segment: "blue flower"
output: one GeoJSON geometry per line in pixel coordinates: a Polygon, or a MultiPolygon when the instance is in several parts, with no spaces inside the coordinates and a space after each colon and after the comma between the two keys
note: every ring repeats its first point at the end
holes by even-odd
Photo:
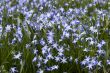
{"type": "Polygon", "coordinates": [[[89,63],[91,64],[89,64],[86,66],[89,70],[93,69],[93,64],[89,63]]]}
{"type": "Polygon", "coordinates": [[[67,58],[63,57],[62,59],[61,57],[61,63],[67,63],[67,58]]]}
{"type": "Polygon", "coordinates": [[[40,69],[36,72],[39,73],[44,73],[44,70],[40,69]]]}
{"type": "Polygon", "coordinates": [[[16,36],[19,42],[23,41],[22,40],[22,38],[23,36],[21,27],[17,26],[19,27],[17,28],[15,36],[16,36]]]}
{"type": "Polygon", "coordinates": [[[11,73],[15,73],[19,71],[15,68],[17,67],[12,67],[10,70],[11,73]]]}
{"type": "Polygon", "coordinates": [[[107,65],[110,65],[110,60],[107,60],[107,65]]]}
{"type": "Polygon", "coordinates": [[[20,59],[22,55],[21,54],[23,53],[19,52],[17,53],[19,54],[14,54],[14,57],[12,58],[16,59],[20,59]]]}
{"type": "Polygon", "coordinates": [[[11,25],[8,25],[4,28],[6,28],[6,32],[10,32],[11,30],[11,25]]]}

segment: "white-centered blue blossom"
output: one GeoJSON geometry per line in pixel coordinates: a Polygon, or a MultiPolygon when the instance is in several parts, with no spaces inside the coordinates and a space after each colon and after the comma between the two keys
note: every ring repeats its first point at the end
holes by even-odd
{"type": "Polygon", "coordinates": [[[53,59],[53,57],[51,53],[48,53],[47,58],[49,59],[53,59]]]}
{"type": "Polygon", "coordinates": [[[32,61],[32,62],[36,62],[37,58],[35,56],[32,61]]]}
{"type": "Polygon", "coordinates": [[[61,60],[61,63],[67,63],[67,58],[63,57],[61,60]]]}
{"type": "Polygon", "coordinates": [[[16,54],[15,53],[13,58],[16,59],[20,59],[22,55],[21,54],[23,53],[19,52],[16,54]]]}
{"type": "Polygon", "coordinates": [[[95,27],[91,26],[90,29],[93,33],[96,33],[98,31],[95,27]]]}
{"type": "Polygon", "coordinates": [[[87,52],[91,51],[87,48],[86,48],[82,51],[87,52]]]}
{"type": "Polygon", "coordinates": [[[86,56],[84,60],[88,62],[89,62],[91,58],[89,57],[91,56],[86,56]]]}
{"type": "Polygon", "coordinates": [[[10,70],[11,73],[15,73],[19,71],[15,68],[17,67],[12,67],[10,70]]]}
{"type": "Polygon", "coordinates": [[[100,61],[96,64],[101,67],[102,67],[102,61],[100,61]]]}
{"type": "Polygon", "coordinates": [[[46,58],[45,60],[44,58],[44,64],[48,64],[46,63],[50,60],[46,58]]]}
{"type": "Polygon", "coordinates": [[[60,57],[58,56],[56,56],[55,59],[56,62],[60,61],[60,57]]]}
{"type": "Polygon", "coordinates": [[[10,32],[11,30],[11,25],[7,25],[6,28],[6,32],[10,32]]]}
{"type": "Polygon", "coordinates": [[[103,39],[101,42],[102,45],[105,45],[106,43],[103,39]]]}
{"type": "Polygon", "coordinates": [[[43,73],[45,72],[41,69],[40,69],[36,72],[39,73],[43,73]]]}
{"type": "Polygon", "coordinates": [[[107,65],[110,65],[110,60],[107,60],[107,65]]]}
{"type": "Polygon", "coordinates": [[[103,45],[99,43],[98,42],[97,46],[99,49],[102,48],[103,45]]]}
{"type": "Polygon", "coordinates": [[[82,62],[81,60],[81,65],[86,65],[87,63],[86,59],[85,61],[84,59],[82,62]]]}
{"type": "Polygon", "coordinates": [[[86,66],[89,70],[93,69],[93,64],[89,63],[91,64],[89,64],[86,66]]]}

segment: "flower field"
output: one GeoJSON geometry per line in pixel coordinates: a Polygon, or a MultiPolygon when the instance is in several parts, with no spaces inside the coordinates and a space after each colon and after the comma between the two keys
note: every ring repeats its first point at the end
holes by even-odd
{"type": "Polygon", "coordinates": [[[110,73],[110,1],[108,0],[0,0],[0,73],[110,73]]]}

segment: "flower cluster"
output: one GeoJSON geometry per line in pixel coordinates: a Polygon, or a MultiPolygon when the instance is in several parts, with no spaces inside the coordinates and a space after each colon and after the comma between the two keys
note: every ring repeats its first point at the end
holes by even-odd
{"type": "MultiPolygon", "coordinates": [[[[5,0],[0,2],[0,51],[2,56],[0,56],[1,57],[0,62],[0,67],[4,65],[6,70],[10,72],[11,73],[27,73],[25,72],[35,73],[56,72],[60,73],[65,72],[70,73],[83,71],[82,72],[96,71],[105,69],[108,71],[110,63],[110,59],[109,54],[110,56],[109,45],[110,31],[109,29],[110,13],[109,9],[110,5],[108,0],[91,0],[89,1],[71,0],[67,2],[66,0],[34,0],[5,0]],[[75,70],[72,69],[76,66],[75,70]]],[[[1,68],[0,72],[2,72],[1,68]]]]}

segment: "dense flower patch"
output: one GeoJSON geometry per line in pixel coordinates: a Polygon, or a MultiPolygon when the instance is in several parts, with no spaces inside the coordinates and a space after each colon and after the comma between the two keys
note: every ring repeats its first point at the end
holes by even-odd
{"type": "Polygon", "coordinates": [[[109,0],[56,0],[4,0],[0,2],[0,73],[90,73],[88,72],[97,73],[103,73],[110,72],[110,47],[110,4],[109,0]]]}

